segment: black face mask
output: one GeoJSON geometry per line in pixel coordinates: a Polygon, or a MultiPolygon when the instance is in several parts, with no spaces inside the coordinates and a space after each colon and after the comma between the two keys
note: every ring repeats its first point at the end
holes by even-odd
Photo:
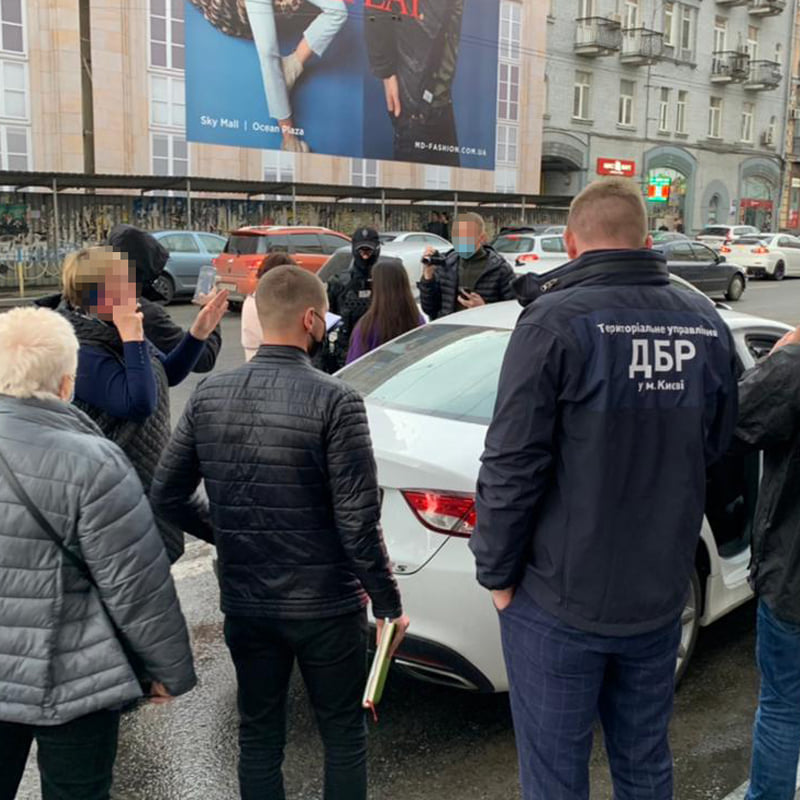
{"type": "Polygon", "coordinates": [[[356,264],[360,266],[363,271],[369,272],[374,265],[378,260],[380,253],[380,248],[372,251],[371,255],[366,259],[363,258],[356,248],[354,252],[354,259],[356,264]]]}
{"type": "Polygon", "coordinates": [[[309,356],[312,360],[317,356],[321,349],[325,341],[325,336],[321,339],[317,340],[313,334],[309,334],[310,342],[307,348],[307,352],[309,356]]]}

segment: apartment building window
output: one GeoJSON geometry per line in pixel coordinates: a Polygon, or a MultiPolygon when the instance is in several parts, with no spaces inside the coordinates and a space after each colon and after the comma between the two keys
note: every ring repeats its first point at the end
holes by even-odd
{"type": "Polygon", "coordinates": [[[160,176],[184,176],[188,175],[189,156],[187,143],[183,134],[151,133],[152,160],[153,174],[160,176]]]}
{"type": "Polygon", "coordinates": [[[276,150],[265,150],[263,153],[263,174],[265,182],[286,183],[293,183],[295,180],[295,171],[296,165],[295,153],[276,150]]]}
{"type": "Polygon", "coordinates": [[[377,160],[371,159],[351,159],[351,185],[357,187],[378,187],[379,168],[377,160]]]}
{"type": "Polygon", "coordinates": [[[497,136],[496,159],[497,163],[502,163],[516,165],[518,162],[518,130],[517,126],[505,124],[500,124],[497,128],[497,136]]]}
{"type": "Polygon", "coordinates": [[[29,115],[28,108],[27,77],[27,63],[0,59],[0,111],[0,117],[21,120],[27,120],[29,115]]]}
{"type": "Polygon", "coordinates": [[[520,57],[522,11],[520,3],[516,2],[502,2],[500,12],[500,57],[509,60],[518,61],[520,57]]]}
{"type": "Polygon", "coordinates": [[[681,9],[680,46],[680,57],[685,60],[693,60],[695,48],[695,25],[697,10],[691,6],[683,5],[681,9]]]}
{"type": "Polygon", "coordinates": [[[426,165],[424,177],[426,189],[437,190],[449,190],[452,185],[452,171],[450,167],[439,165],[426,165]]]}
{"type": "Polygon", "coordinates": [[[659,117],[658,130],[661,132],[668,132],[669,128],[670,88],[660,88],[659,109],[659,117]]]}
{"type": "Polygon", "coordinates": [[[24,35],[23,14],[22,0],[3,0],[0,6],[1,47],[4,52],[22,54],[26,51],[24,35]]]}
{"type": "Polygon", "coordinates": [[[171,128],[182,131],[185,127],[185,82],[183,78],[171,76],[151,74],[150,79],[151,88],[150,117],[152,126],[171,128]]]}
{"type": "Polygon", "coordinates": [[[747,52],[751,61],[758,60],[758,52],[759,48],[758,37],[758,28],[752,26],[748,26],[747,45],[747,52]]]}
{"type": "Polygon", "coordinates": [[[575,73],[574,92],[573,109],[573,117],[577,119],[589,120],[591,111],[591,93],[592,75],[588,72],[578,70],[575,73]]]}
{"type": "Polygon", "coordinates": [[[30,169],[29,156],[31,150],[30,143],[30,128],[0,125],[0,169],[9,170],[26,171],[30,169]]]}
{"type": "Polygon", "coordinates": [[[666,47],[674,47],[675,39],[674,29],[675,29],[676,10],[674,2],[665,2],[663,9],[663,21],[664,43],[666,47]]]}
{"type": "Polygon", "coordinates": [[[684,90],[680,90],[678,93],[676,105],[676,133],[681,134],[687,134],[686,125],[687,113],[688,91],[684,90]]]}
{"type": "Polygon", "coordinates": [[[518,174],[516,168],[502,167],[498,167],[495,171],[495,190],[499,193],[515,193],[517,190],[517,184],[518,174]]]}
{"type": "Polygon", "coordinates": [[[782,44],[777,43],[775,47],[775,51],[774,60],[778,65],[782,67],[783,63],[783,55],[782,44]]]}
{"type": "Polygon", "coordinates": [[[771,116],[766,133],[769,146],[773,146],[777,144],[776,140],[777,130],[777,120],[776,116],[771,116]]]}
{"type": "Polygon", "coordinates": [[[754,104],[746,101],[743,105],[741,120],[741,141],[749,143],[753,141],[754,104]]]}
{"type": "Polygon", "coordinates": [[[520,68],[518,64],[512,64],[502,61],[499,65],[498,108],[498,118],[506,120],[517,121],[519,117],[519,100],[520,68]]]}
{"type": "Polygon", "coordinates": [[[620,80],[620,92],[618,114],[618,124],[624,126],[629,127],[633,125],[635,82],[628,80],[620,80]]]}
{"type": "Polygon", "coordinates": [[[184,0],[150,0],[150,65],[159,68],[183,70],[185,66],[184,11],[184,0]]]}
{"type": "Polygon", "coordinates": [[[594,0],[579,0],[578,5],[578,19],[593,17],[594,15],[594,0]]]}
{"type": "Polygon", "coordinates": [[[718,97],[710,97],[708,117],[708,134],[709,138],[721,138],[722,108],[722,98],[718,97]]]}
{"type": "Polygon", "coordinates": [[[637,28],[639,24],[639,0],[625,0],[624,11],[624,29],[630,29],[637,28]]]}

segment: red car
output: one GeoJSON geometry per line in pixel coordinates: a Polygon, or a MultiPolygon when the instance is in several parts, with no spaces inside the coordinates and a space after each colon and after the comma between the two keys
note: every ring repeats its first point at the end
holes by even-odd
{"type": "Polygon", "coordinates": [[[239,229],[231,233],[224,250],[213,262],[217,272],[217,287],[230,291],[230,299],[234,302],[240,302],[255,291],[257,271],[266,257],[280,251],[289,253],[301,268],[317,273],[332,253],[350,242],[350,237],[326,228],[309,226],[254,226],[239,229]]]}

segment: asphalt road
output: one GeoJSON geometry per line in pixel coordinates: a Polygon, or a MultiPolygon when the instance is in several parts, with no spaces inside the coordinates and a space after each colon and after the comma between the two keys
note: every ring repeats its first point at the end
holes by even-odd
{"type": "MultiPolygon", "coordinates": [[[[234,674],[222,638],[215,580],[210,568],[210,548],[194,544],[175,572],[182,602],[191,629],[200,683],[198,689],[165,707],[148,706],[124,718],[113,797],[122,800],[228,800],[236,797],[236,723],[234,674]]],[[[513,730],[506,696],[478,696],[428,685],[393,673],[381,708],[379,725],[370,724],[370,798],[385,800],[512,800],[518,796],[513,730]]],[[[692,663],[677,694],[672,733],[678,800],[721,800],[747,778],[752,719],[756,703],[757,675],[754,659],[755,613],[752,602],[701,633],[692,663]]],[[[288,797],[303,800],[321,797],[321,748],[301,683],[295,678],[285,768],[288,797]]],[[[735,309],[800,325],[800,280],[781,284],[753,282],[735,309]]],[[[224,370],[244,360],[238,341],[238,316],[231,316],[223,322],[225,343],[219,365],[224,370]]],[[[594,800],[612,796],[599,736],[591,766],[594,800]]],[[[171,394],[175,420],[198,379],[194,376],[171,394]]],[[[39,797],[35,768],[31,762],[19,798],[33,800],[39,797]]],[[[177,322],[188,325],[195,311],[191,305],[176,305],[171,310],[177,322]]]]}

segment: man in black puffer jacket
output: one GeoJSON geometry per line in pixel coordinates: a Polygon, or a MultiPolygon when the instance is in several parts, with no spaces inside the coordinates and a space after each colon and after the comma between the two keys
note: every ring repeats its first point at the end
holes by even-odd
{"type": "Polygon", "coordinates": [[[432,248],[428,248],[423,258],[423,275],[419,285],[422,309],[432,320],[461,310],[491,303],[512,300],[515,296],[512,285],[515,276],[513,270],[503,257],[487,244],[484,220],[476,213],[464,213],[456,219],[454,241],[455,249],[440,259],[432,248]]]}
{"type": "Polygon", "coordinates": [[[181,528],[217,543],[226,639],[237,673],[241,722],[240,778],[242,797],[283,797],[281,770],[285,735],[287,691],[293,663],[297,658],[314,706],[326,752],[326,798],[366,798],[366,738],[361,700],[366,678],[367,598],[371,600],[380,635],[384,620],[395,619],[402,634],[407,626],[380,529],[380,497],[364,405],[356,392],[313,367],[310,358],[325,338],[326,291],[317,277],[292,265],[268,271],[259,282],[256,298],[264,343],[252,360],[235,370],[205,379],[193,395],[157,470],[151,498],[155,509],[181,528]],[[210,517],[191,502],[202,475],[207,491],[210,517]]]}

